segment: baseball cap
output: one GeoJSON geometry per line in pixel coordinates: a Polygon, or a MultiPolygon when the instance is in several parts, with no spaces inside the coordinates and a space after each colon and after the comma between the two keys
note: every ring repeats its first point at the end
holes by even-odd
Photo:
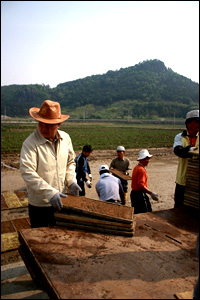
{"type": "Polygon", "coordinates": [[[104,170],[108,170],[109,172],[109,168],[108,165],[101,165],[99,168],[99,172],[103,171],[104,170]]]}
{"type": "Polygon", "coordinates": [[[118,146],[117,148],[117,152],[125,152],[125,148],[122,146],[118,146]]]}
{"type": "Polygon", "coordinates": [[[191,110],[193,111],[189,111],[186,115],[186,120],[191,119],[199,120],[199,110],[191,110]]]}

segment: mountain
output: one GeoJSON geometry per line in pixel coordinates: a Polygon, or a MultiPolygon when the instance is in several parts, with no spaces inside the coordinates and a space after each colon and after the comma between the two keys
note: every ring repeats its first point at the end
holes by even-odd
{"type": "Polygon", "coordinates": [[[184,118],[188,110],[197,109],[199,105],[199,84],[175,72],[171,68],[166,68],[164,63],[159,60],[156,59],[144,61],[131,67],[123,68],[117,71],[109,71],[105,74],[89,76],[85,78],[59,84],[54,88],[50,88],[49,85],[10,85],[1,87],[1,113],[3,116],[6,106],[6,114],[12,117],[16,116],[21,117],[29,116],[28,110],[31,106],[40,107],[43,101],[47,99],[60,102],[62,113],[70,114],[71,118],[100,118],[104,119],[127,118],[168,118],[176,116],[176,118],[184,118]]]}

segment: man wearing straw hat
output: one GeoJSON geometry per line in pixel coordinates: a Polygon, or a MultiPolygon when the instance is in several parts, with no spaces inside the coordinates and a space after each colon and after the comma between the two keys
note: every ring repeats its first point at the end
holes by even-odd
{"type": "Polygon", "coordinates": [[[55,225],[54,214],[55,210],[60,210],[63,208],[61,197],[66,197],[67,187],[70,194],[78,195],[81,188],[77,185],[75,169],[75,155],[70,136],[64,131],[58,130],[62,122],[68,119],[69,115],[61,114],[60,103],[49,100],[45,100],[40,108],[32,107],[29,111],[30,115],[39,122],[36,130],[23,142],[20,157],[20,169],[21,175],[27,185],[28,195],[28,203],[29,215],[32,228],[41,227],[46,227],[50,225],[55,225]]]}

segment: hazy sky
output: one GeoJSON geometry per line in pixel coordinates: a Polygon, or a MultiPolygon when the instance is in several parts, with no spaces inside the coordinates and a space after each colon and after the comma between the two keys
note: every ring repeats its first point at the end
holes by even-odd
{"type": "Polygon", "coordinates": [[[64,1],[1,1],[1,85],[22,84],[45,84],[54,87],[61,83],[74,80],[88,76],[105,73],[109,70],[117,70],[131,66],[148,59],[158,59],[164,62],[165,66],[170,68],[174,71],[199,83],[199,1],[64,1]]]}

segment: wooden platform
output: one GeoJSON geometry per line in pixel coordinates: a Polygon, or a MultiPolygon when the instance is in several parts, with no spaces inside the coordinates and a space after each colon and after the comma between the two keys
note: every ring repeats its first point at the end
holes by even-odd
{"type": "Polygon", "coordinates": [[[190,206],[195,208],[199,209],[199,154],[197,153],[193,153],[194,157],[195,158],[189,158],[188,160],[188,164],[186,176],[186,182],[184,198],[184,205],[190,206]]]}
{"type": "Polygon", "coordinates": [[[6,191],[2,193],[1,194],[1,210],[11,209],[14,208],[23,207],[27,207],[28,205],[28,200],[26,192],[22,192],[18,191],[14,192],[15,191],[6,191]]]}
{"type": "Polygon", "coordinates": [[[192,290],[190,291],[188,291],[180,293],[176,293],[175,296],[177,299],[193,299],[193,295],[194,291],[192,290]]]}
{"type": "Polygon", "coordinates": [[[113,168],[109,169],[110,172],[117,177],[118,177],[125,180],[131,180],[132,179],[131,176],[124,174],[118,170],[113,168]]]}
{"type": "Polygon", "coordinates": [[[69,228],[75,228],[80,229],[86,231],[107,233],[117,235],[129,236],[133,236],[134,231],[135,227],[134,216],[134,207],[127,207],[119,204],[109,203],[84,197],[68,195],[68,198],[62,198],[63,208],[61,212],[55,213],[56,225],[69,228]]]}
{"type": "Polygon", "coordinates": [[[19,251],[33,279],[41,284],[51,299],[174,299],[176,293],[181,293],[194,288],[198,274],[198,261],[196,253],[196,243],[199,220],[195,220],[192,214],[186,213],[182,208],[166,211],[165,218],[156,213],[146,213],[136,215],[136,227],[134,236],[129,238],[121,236],[114,236],[106,234],[87,232],[57,228],[21,229],[19,233],[20,246],[19,251]],[[192,220],[196,229],[188,231],[184,223],[184,219],[192,220]],[[180,225],[175,227],[174,222],[180,225]]]}
{"type": "Polygon", "coordinates": [[[25,228],[30,228],[30,221],[27,208],[28,204],[28,200],[26,192],[22,191],[6,191],[1,194],[1,259],[3,260],[7,252],[11,252],[17,250],[20,244],[18,238],[18,230],[25,228]]]}

